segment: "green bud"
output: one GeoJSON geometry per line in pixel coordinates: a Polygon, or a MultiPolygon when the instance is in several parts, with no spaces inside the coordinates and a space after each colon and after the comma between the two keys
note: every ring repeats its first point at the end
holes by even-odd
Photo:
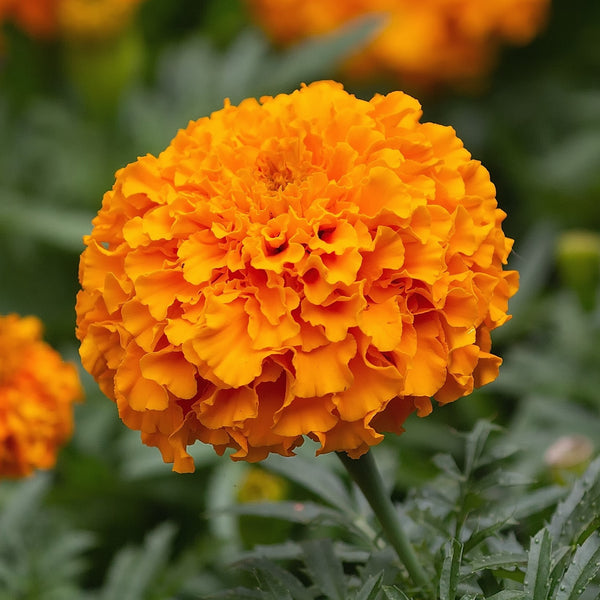
{"type": "Polygon", "coordinates": [[[593,309],[596,303],[596,297],[600,279],[600,233],[584,230],[572,230],[563,233],[559,238],[557,244],[557,264],[559,275],[563,283],[577,294],[584,309],[589,310],[593,309]]]}

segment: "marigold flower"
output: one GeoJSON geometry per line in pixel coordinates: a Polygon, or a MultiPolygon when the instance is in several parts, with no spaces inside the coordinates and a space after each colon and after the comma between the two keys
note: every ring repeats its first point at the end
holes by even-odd
{"type": "Polygon", "coordinates": [[[22,477],[28,475],[36,468],[46,469],[54,466],[58,448],[69,439],[73,428],[72,403],[82,397],[82,390],[77,371],[74,365],[63,362],[59,354],[41,339],[42,323],[35,317],[19,317],[15,314],[0,317],[0,477],[22,477]]]}
{"type": "Polygon", "coordinates": [[[490,353],[490,331],[507,320],[507,302],[519,286],[516,271],[502,271],[512,245],[500,228],[505,215],[497,206],[494,187],[485,168],[471,157],[452,128],[421,121],[420,103],[401,91],[360,101],[336,83],[323,80],[286,95],[245,100],[190,123],[157,158],[148,154],[118,171],[113,189],[106,193],[80,261],[80,290],[77,301],[77,332],[83,364],[116,403],[124,424],[141,431],[143,442],[158,447],[176,471],[193,471],[194,465],[185,448],[197,440],[213,445],[218,453],[234,448],[232,458],[258,462],[272,452],[290,456],[306,435],[320,443],[320,452],[345,451],[355,458],[382,440],[384,431],[401,433],[404,420],[415,408],[420,416],[432,411],[430,396],[445,404],[496,378],[501,359],[490,353]]]}
{"type": "Polygon", "coordinates": [[[345,67],[352,76],[364,77],[383,72],[417,85],[430,85],[447,82],[458,82],[478,77],[491,67],[498,48],[502,42],[521,44],[529,42],[544,24],[550,0],[393,0],[354,0],[350,3],[335,0],[246,0],[256,20],[277,44],[288,44],[312,35],[327,33],[360,16],[370,13],[381,13],[387,19],[383,29],[368,46],[350,59],[345,67]]]}

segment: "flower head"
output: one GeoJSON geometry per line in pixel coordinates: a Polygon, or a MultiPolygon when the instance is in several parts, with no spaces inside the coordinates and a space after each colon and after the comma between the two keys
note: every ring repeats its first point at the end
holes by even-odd
{"type": "Polygon", "coordinates": [[[360,101],[336,83],[323,80],[286,95],[245,100],[190,123],[157,158],[148,154],[117,172],[114,188],[107,192],[81,258],[77,332],[83,364],[118,407],[121,418],[129,427],[141,430],[143,442],[157,447],[178,472],[195,468],[185,448],[197,440],[213,445],[218,453],[233,447],[233,458],[257,462],[272,452],[290,456],[306,435],[320,443],[320,452],[344,451],[355,457],[382,440],[384,431],[401,432],[405,417],[416,409],[420,416],[431,412],[430,396],[445,404],[496,378],[500,359],[490,353],[490,331],[507,320],[507,301],[517,288],[517,272],[502,270],[512,245],[500,228],[505,215],[497,206],[494,187],[485,168],[472,158],[451,128],[422,122],[419,102],[401,91],[360,101]]]}
{"type": "Polygon", "coordinates": [[[28,475],[36,468],[51,468],[55,464],[58,448],[69,439],[73,426],[72,403],[82,397],[82,391],[77,371],[74,365],[63,362],[59,354],[41,340],[41,322],[35,317],[21,318],[15,315],[0,316],[0,477],[22,477],[28,475]]]}
{"type": "Polygon", "coordinates": [[[367,47],[352,57],[346,66],[349,73],[359,77],[371,76],[375,73],[387,73],[417,85],[430,85],[448,82],[458,82],[477,77],[490,69],[499,45],[503,42],[518,44],[529,42],[543,25],[550,0],[354,0],[348,3],[332,0],[246,0],[256,20],[278,44],[287,44],[312,35],[327,33],[357,17],[371,13],[382,13],[386,19],[384,28],[367,47]]]}

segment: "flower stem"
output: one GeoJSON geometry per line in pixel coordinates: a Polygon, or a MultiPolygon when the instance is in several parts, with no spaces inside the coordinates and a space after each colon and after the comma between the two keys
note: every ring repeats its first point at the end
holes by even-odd
{"type": "Polygon", "coordinates": [[[417,557],[399,520],[391,499],[386,492],[381,476],[371,452],[367,452],[357,459],[351,459],[346,452],[336,452],[347,471],[363,493],[381,525],[385,536],[394,549],[407,570],[414,583],[426,590],[430,588],[430,582],[417,557]]]}

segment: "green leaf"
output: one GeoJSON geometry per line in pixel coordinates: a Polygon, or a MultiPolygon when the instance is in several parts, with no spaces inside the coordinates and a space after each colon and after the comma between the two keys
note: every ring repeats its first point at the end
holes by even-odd
{"type": "MultiPolygon", "coordinates": [[[[300,543],[292,541],[288,541],[278,544],[257,544],[249,551],[243,554],[242,558],[251,558],[256,557],[274,560],[301,560],[303,555],[303,548],[300,543]]],[[[363,564],[368,561],[371,554],[367,551],[350,544],[336,542],[334,545],[336,555],[343,561],[363,564]]]]}
{"type": "Polygon", "coordinates": [[[492,431],[500,431],[503,429],[487,420],[479,420],[476,424],[472,431],[468,433],[466,437],[465,450],[464,474],[467,479],[471,476],[474,469],[478,467],[488,439],[492,431]]]}
{"type": "Polygon", "coordinates": [[[461,564],[463,548],[462,544],[457,539],[452,539],[447,542],[444,555],[444,559],[441,573],[439,586],[440,600],[455,600],[457,591],[459,570],[461,564]]]}
{"type": "Polygon", "coordinates": [[[505,520],[512,519],[516,521],[522,520],[539,513],[552,506],[565,495],[565,488],[558,486],[548,486],[533,491],[517,497],[512,496],[508,498],[508,501],[498,507],[496,518],[499,520],[505,520]]]}
{"type": "Polygon", "coordinates": [[[265,600],[265,595],[263,592],[241,587],[237,587],[232,589],[210,595],[204,600],[265,600]]]}
{"type": "Polygon", "coordinates": [[[101,600],[145,600],[149,588],[159,569],[166,564],[170,547],[175,533],[175,526],[167,522],[157,527],[147,535],[142,548],[125,548],[118,553],[110,567],[106,582],[102,589],[101,600]]]}
{"type": "Polygon", "coordinates": [[[266,593],[265,597],[274,600],[294,600],[293,596],[291,595],[284,582],[273,576],[270,571],[262,569],[254,572],[255,577],[261,590],[266,593]]]}
{"type": "Polygon", "coordinates": [[[551,558],[552,542],[548,530],[544,528],[542,531],[537,533],[531,540],[528,558],[528,564],[524,584],[524,589],[532,600],[546,600],[549,589],[549,581],[551,558]]]}
{"type": "Polygon", "coordinates": [[[293,458],[271,455],[262,465],[293,481],[322,499],[328,504],[349,513],[356,513],[354,503],[342,479],[330,468],[323,466],[322,461],[308,460],[299,455],[293,458]]]}
{"type": "Polygon", "coordinates": [[[475,530],[467,540],[463,543],[464,547],[464,553],[467,554],[481,543],[494,535],[509,525],[515,525],[517,522],[509,518],[508,519],[504,519],[494,522],[490,525],[481,529],[475,530]]]}
{"type": "Polygon", "coordinates": [[[313,600],[313,596],[293,574],[280,567],[270,560],[258,558],[252,558],[235,563],[240,567],[253,573],[256,578],[261,590],[267,592],[273,600],[313,600]]]}
{"type": "Polygon", "coordinates": [[[51,545],[41,556],[39,560],[39,569],[50,576],[63,578],[65,581],[72,580],[79,576],[86,565],[86,561],[81,555],[95,545],[95,538],[91,533],[83,531],[68,531],[58,538],[53,540],[51,545]]]}
{"type": "Polygon", "coordinates": [[[50,478],[48,474],[44,473],[38,473],[33,477],[22,482],[10,498],[0,513],[0,531],[2,531],[2,535],[0,535],[0,547],[9,538],[13,538],[13,535],[20,536],[20,529],[27,523],[28,523],[37,512],[43,497],[50,485],[50,478]]]}
{"type": "Polygon", "coordinates": [[[556,590],[570,563],[573,552],[573,549],[569,546],[562,546],[553,552],[552,566],[549,579],[550,583],[550,590],[549,597],[554,599],[556,590]]]}
{"type": "Polygon", "coordinates": [[[526,592],[519,590],[504,590],[497,593],[492,596],[488,597],[487,600],[530,600],[530,598],[526,592]]]}
{"type": "Polygon", "coordinates": [[[342,564],[335,554],[330,540],[326,539],[324,540],[309,540],[302,543],[304,554],[304,561],[308,572],[316,586],[331,600],[346,600],[346,584],[342,564]]]}
{"type": "Polygon", "coordinates": [[[348,524],[348,519],[344,518],[343,514],[337,511],[312,502],[306,502],[281,501],[277,502],[252,502],[237,504],[222,510],[240,515],[248,515],[279,519],[292,522],[306,524],[310,524],[318,522],[325,523],[339,523],[348,524]]]}
{"type": "Polygon", "coordinates": [[[316,77],[325,75],[338,65],[349,55],[367,43],[385,23],[381,15],[366,15],[350,22],[331,33],[308,39],[291,48],[284,54],[278,57],[265,67],[263,73],[268,76],[264,82],[270,90],[283,90],[297,86],[300,82],[312,80],[316,77]]]}
{"type": "Polygon", "coordinates": [[[502,468],[497,468],[475,483],[475,488],[478,490],[485,490],[490,488],[503,487],[523,486],[535,483],[535,479],[521,473],[513,471],[507,471],[502,468]]]}
{"type": "Polygon", "coordinates": [[[381,584],[383,580],[383,571],[376,575],[370,575],[358,591],[352,600],[375,600],[381,590],[381,584]]]}
{"type": "Polygon", "coordinates": [[[382,590],[385,596],[386,600],[413,600],[402,591],[397,588],[398,587],[392,586],[383,586],[382,590]]]}
{"type": "Polygon", "coordinates": [[[466,577],[478,571],[486,569],[492,570],[501,568],[505,569],[516,568],[520,565],[526,564],[528,555],[524,554],[505,552],[482,557],[469,562],[462,567],[461,572],[461,576],[466,577]]]}
{"type": "Polygon", "coordinates": [[[438,453],[432,458],[432,462],[442,471],[452,479],[461,482],[465,480],[465,477],[458,467],[455,460],[450,454],[444,453],[438,453]]]}
{"type": "Polygon", "coordinates": [[[17,233],[21,236],[38,240],[68,251],[80,252],[83,248],[82,236],[90,232],[92,228],[91,222],[93,215],[89,212],[61,209],[55,206],[34,206],[20,202],[16,204],[8,203],[0,205],[0,222],[4,231],[17,233]]]}
{"type": "Polygon", "coordinates": [[[567,498],[557,506],[548,527],[551,536],[554,542],[570,545],[583,542],[587,536],[600,525],[600,517],[598,508],[600,504],[600,456],[590,464],[583,476],[577,480],[567,498]]]}
{"type": "Polygon", "coordinates": [[[581,596],[589,582],[593,579],[600,569],[600,534],[597,533],[587,538],[585,542],[578,548],[569,567],[566,572],[559,585],[556,600],[576,600],[581,596]]]}

